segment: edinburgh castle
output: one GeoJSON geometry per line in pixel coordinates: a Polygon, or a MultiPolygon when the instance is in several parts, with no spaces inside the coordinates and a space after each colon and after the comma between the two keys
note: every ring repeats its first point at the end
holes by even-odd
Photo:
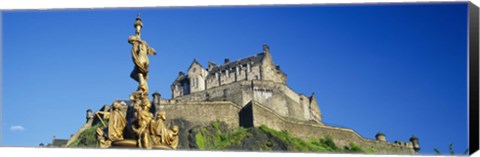
{"type": "MultiPolygon", "coordinates": [[[[364,138],[352,129],[325,125],[322,121],[322,114],[314,93],[307,95],[299,94],[287,86],[287,75],[274,62],[268,45],[263,45],[263,51],[252,56],[236,60],[225,59],[222,65],[209,61],[207,68],[194,59],[185,73],[181,71],[170,86],[172,95],[170,99],[164,98],[157,92],[152,94],[153,98],[151,111],[153,114],[165,111],[168,123],[178,125],[180,129],[179,136],[179,149],[192,149],[199,148],[197,133],[201,131],[199,127],[209,126],[213,123],[220,123],[225,125],[226,129],[233,130],[239,128],[257,128],[263,126],[279,131],[284,131],[291,135],[304,140],[329,136],[337,146],[341,148],[351,147],[352,142],[363,148],[373,150],[378,154],[417,154],[420,149],[418,138],[413,136],[404,142],[400,141],[388,142],[384,133],[378,133],[375,140],[364,138]]],[[[87,110],[87,123],[68,141],[67,146],[77,141],[81,133],[99,123],[98,118],[93,115],[91,110],[87,110]]],[[[122,111],[127,115],[127,121],[130,114],[129,108],[133,103],[129,100],[119,100],[124,107],[122,111]]],[[[99,111],[109,111],[112,107],[105,105],[99,111]]],[[[251,150],[264,150],[262,149],[247,149],[251,150]]]]}

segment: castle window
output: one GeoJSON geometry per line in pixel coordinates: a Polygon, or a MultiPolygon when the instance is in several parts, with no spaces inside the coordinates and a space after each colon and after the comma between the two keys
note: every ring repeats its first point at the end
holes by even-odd
{"type": "Polygon", "coordinates": [[[195,79],[192,79],[191,82],[192,87],[195,87],[195,79]]]}
{"type": "Polygon", "coordinates": [[[195,84],[198,89],[199,84],[198,86],[198,78],[195,78],[195,84]]]}
{"type": "Polygon", "coordinates": [[[196,78],[193,78],[192,81],[192,87],[196,87],[196,78]]]}
{"type": "Polygon", "coordinates": [[[241,75],[241,68],[240,67],[236,67],[237,75],[241,75]]]}
{"type": "Polygon", "coordinates": [[[230,78],[230,74],[229,70],[226,70],[226,74],[227,78],[230,78]]]}

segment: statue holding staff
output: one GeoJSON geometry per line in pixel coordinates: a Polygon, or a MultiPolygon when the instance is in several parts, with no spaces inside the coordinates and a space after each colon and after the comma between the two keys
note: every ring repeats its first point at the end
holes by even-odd
{"type": "Polygon", "coordinates": [[[113,109],[109,112],[101,112],[103,111],[96,112],[96,114],[99,118],[105,128],[107,126],[103,120],[104,119],[109,120],[107,133],[108,137],[108,140],[113,141],[123,140],[123,132],[125,127],[127,123],[125,115],[122,113],[121,108],[122,107],[119,102],[116,101],[112,103],[113,109]],[[103,119],[98,115],[103,113],[104,117],[103,119]]]}

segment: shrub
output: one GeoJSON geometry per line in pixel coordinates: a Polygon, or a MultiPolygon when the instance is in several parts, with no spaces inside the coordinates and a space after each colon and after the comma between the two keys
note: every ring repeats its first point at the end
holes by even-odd
{"type": "Polygon", "coordinates": [[[96,129],[102,126],[101,124],[98,124],[94,126],[81,132],[77,140],[71,143],[68,147],[98,147],[98,141],[96,137],[96,129]]]}

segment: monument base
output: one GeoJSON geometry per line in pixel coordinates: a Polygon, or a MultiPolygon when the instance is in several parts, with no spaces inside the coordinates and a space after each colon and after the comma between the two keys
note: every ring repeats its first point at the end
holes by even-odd
{"type": "Polygon", "coordinates": [[[123,140],[112,142],[111,145],[112,148],[137,148],[137,141],[132,139],[125,139],[127,140],[123,140]]]}
{"type": "MultiPolygon", "coordinates": [[[[137,140],[130,139],[126,139],[124,140],[116,141],[111,143],[111,148],[138,148],[137,141],[137,140]]],[[[171,150],[175,149],[167,145],[163,145],[159,144],[161,145],[154,145],[153,144],[152,149],[169,150],[171,150]]]]}

